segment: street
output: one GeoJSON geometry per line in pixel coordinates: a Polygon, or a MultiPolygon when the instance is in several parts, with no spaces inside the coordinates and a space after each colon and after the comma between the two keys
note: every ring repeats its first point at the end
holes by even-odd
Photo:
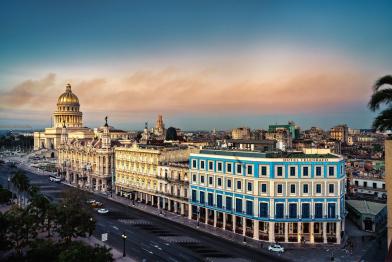
{"type": "MultiPolygon", "coordinates": [[[[127,257],[128,256],[138,261],[238,261],[286,261],[281,257],[276,256],[269,253],[265,249],[258,250],[204,233],[183,225],[169,221],[161,217],[149,214],[113,201],[103,196],[86,192],[87,198],[91,198],[103,203],[104,207],[111,211],[107,214],[99,214],[94,211],[94,215],[97,222],[94,234],[96,238],[101,239],[101,233],[108,233],[108,241],[104,243],[121,251],[123,250],[123,240],[121,236],[123,233],[127,236],[125,244],[127,257]]],[[[61,200],[61,192],[70,186],[60,183],[49,182],[48,177],[43,175],[36,175],[30,172],[25,173],[30,179],[31,184],[40,188],[41,192],[53,201],[57,201],[61,200]]],[[[7,188],[7,179],[14,169],[12,169],[6,165],[0,166],[0,183],[7,188]]]]}

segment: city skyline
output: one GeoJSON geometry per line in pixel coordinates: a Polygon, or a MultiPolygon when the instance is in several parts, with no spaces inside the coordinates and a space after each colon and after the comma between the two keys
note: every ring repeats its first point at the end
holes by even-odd
{"type": "Polygon", "coordinates": [[[1,3],[0,19],[3,38],[0,45],[0,90],[0,125],[20,125],[31,124],[33,128],[42,128],[50,124],[50,116],[56,108],[55,100],[64,90],[65,84],[70,82],[75,93],[79,97],[86,126],[94,127],[103,123],[104,116],[108,115],[112,126],[125,129],[142,129],[145,120],[152,124],[158,114],[163,114],[165,123],[187,130],[206,129],[229,129],[239,126],[262,128],[274,123],[285,123],[291,119],[302,127],[319,126],[326,129],[343,122],[354,128],[370,128],[374,115],[366,108],[374,80],[391,70],[392,58],[388,49],[392,41],[391,34],[390,1],[378,1],[376,6],[369,1],[324,2],[249,1],[246,5],[228,1],[224,3],[202,2],[172,2],[171,6],[164,2],[131,4],[124,2],[92,4],[88,2],[51,3],[45,1],[37,3],[1,3]]]}

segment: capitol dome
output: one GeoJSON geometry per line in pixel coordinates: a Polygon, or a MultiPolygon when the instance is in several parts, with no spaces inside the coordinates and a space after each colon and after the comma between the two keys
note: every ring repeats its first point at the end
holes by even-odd
{"type": "Polygon", "coordinates": [[[72,92],[70,84],[67,84],[65,92],[59,96],[57,104],[59,106],[63,105],[70,106],[79,106],[79,100],[77,96],[72,92]]]}

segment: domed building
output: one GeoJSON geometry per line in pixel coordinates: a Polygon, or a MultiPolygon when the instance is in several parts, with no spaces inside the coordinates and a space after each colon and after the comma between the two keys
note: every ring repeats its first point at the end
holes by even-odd
{"type": "Polygon", "coordinates": [[[89,138],[93,138],[94,134],[93,130],[83,126],[82,116],[82,112],[80,112],[80,105],[78,97],[72,92],[71,85],[67,83],[65,92],[60,95],[57,101],[57,109],[52,116],[52,127],[46,128],[44,132],[34,132],[34,150],[47,149],[50,155],[54,157],[56,153],[55,151],[61,143],[61,134],[63,126],[67,127],[67,132],[70,139],[74,138],[78,139],[89,138]]]}

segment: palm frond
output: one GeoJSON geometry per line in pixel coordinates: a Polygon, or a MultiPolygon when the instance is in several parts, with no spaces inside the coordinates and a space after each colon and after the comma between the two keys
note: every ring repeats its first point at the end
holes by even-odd
{"type": "Polygon", "coordinates": [[[392,88],[389,88],[380,90],[374,92],[368,104],[369,108],[373,111],[375,111],[379,109],[380,105],[384,103],[387,104],[388,104],[392,102],[392,88]]]}
{"type": "Polygon", "coordinates": [[[381,87],[382,86],[386,84],[388,85],[392,85],[392,75],[386,75],[377,80],[373,87],[374,92],[375,91],[378,91],[381,87]]]}
{"type": "Polygon", "coordinates": [[[388,108],[380,113],[379,116],[376,117],[373,123],[373,128],[380,131],[392,130],[392,108],[388,108]]]}

